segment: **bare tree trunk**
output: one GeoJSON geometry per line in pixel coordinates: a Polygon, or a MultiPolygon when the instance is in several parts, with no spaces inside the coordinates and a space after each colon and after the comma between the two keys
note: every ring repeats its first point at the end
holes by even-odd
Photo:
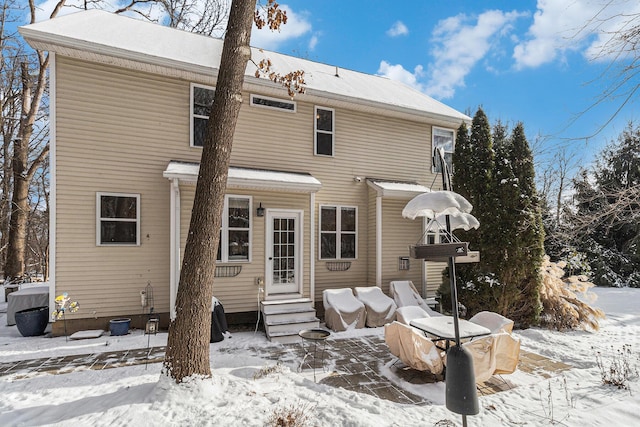
{"type": "Polygon", "coordinates": [[[242,100],[241,94],[246,66],[251,54],[249,43],[256,4],[255,0],[233,0],[222,54],[214,101],[207,127],[207,134],[203,149],[190,226],[184,254],[176,303],[176,317],[170,326],[167,349],[163,371],[178,383],[193,375],[211,376],[209,356],[209,344],[212,288],[226,186],[233,137],[242,100]]]}

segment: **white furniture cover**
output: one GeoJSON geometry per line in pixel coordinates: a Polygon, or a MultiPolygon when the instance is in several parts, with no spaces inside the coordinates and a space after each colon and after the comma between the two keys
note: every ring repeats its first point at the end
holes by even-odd
{"type": "Polygon", "coordinates": [[[417,291],[412,281],[390,281],[390,292],[395,302],[398,307],[413,306],[418,306],[428,314],[428,316],[440,316],[441,314],[431,309],[417,291]]]}
{"type": "Polygon", "coordinates": [[[343,331],[354,328],[364,328],[366,319],[366,310],[364,304],[357,299],[353,294],[351,288],[342,288],[340,289],[328,289],[323,291],[323,303],[325,311],[325,322],[327,327],[335,331],[343,331]]]}
{"type": "Polygon", "coordinates": [[[482,311],[471,317],[468,321],[478,324],[487,328],[491,331],[492,334],[497,333],[503,331],[509,333],[511,333],[514,325],[513,321],[497,313],[493,312],[486,311],[482,311]]]}
{"type": "Polygon", "coordinates": [[[397,357],[406,365],[414,369],[422,371],[429,371],[437,375],[442,373],[444,367],[439,351],[433,342],[427,338],[420,332],[410,327],[395,321],[385,325],[385,340],[392,354],[397,357]]]}
{"type": "Polygon", "coordinates": [[[366,326],[371,327],[379,327],[395,320],[397,306],[393,299],[384,294],[380,288],[376,286],[369,287],[355,287],[354,291],[356,298],[364,304],[367,312],[366,319],[366,326]]]}
{"type": "Polygon", "coordinates": [[[7,301],[7,326],[15,325],[15,313],[25,309],[49,306],[49,286],[36,286],[34,287],[27,287],[9,294],[7,301]]]}
{"type": "Polygon", "coordinates": [[[396,320],[399,322],[409,326],[412,320],[422,318],[429,317],[429,314],[422,309],[421,307],[417,306],[405,306],[403,307],[399,307],[396,312],[396,320]]]}
{"type": "Polygon", "coordinates": [[[486,381],[494,375],[499,374],[511,374],[516,370],[519,359],[520,351],[520,340],[505,332],[500,332],[489,336],[478,338],[462,344],[462,347],[471,353],[473,358],[476,383],[480,383],[486,381]]]}

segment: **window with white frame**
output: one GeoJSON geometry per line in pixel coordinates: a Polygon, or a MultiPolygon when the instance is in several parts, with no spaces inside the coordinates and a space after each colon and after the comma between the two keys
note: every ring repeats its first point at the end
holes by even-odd
{"type": "Polygon", "coordinates": [[[436,153],[436,149],[442,148],[444,152],[444,155],[449,171],[452,172],[452,160],[454,149],[454,131],[451,129],[432,127],[432,133],[433,163],[434,165],[433,172],[441,173],[442,169],[439,157],[436,153]]]}
{"type": "Polygon", "coordinates": [[[272,98],[260,95],[251,94],[250,99],[250,105],[253,106],[278,110],[288,112],[296,113],[296,104],[294,101],[290,101],[276,98],[272,98]]]}
{"type": "Polygon", "coordinates": [[[320,207],[320,259],[325,259],[329,260],[338,259],[355,259],[357,256],[357,207],[343,206],[332,206],[324,205],[320,207]]]}
{"type": "Polygon", "coordinates": [[[190,105],[191,120],[190,129],[190,145],[194,147],[202,147],[203,145],[207,122],[209,118],[214,98],[215,90],[213,87],[191,84],[190,105]]]}
{"type": "Polygon", "coordinates": [[[315,155],[330,156],[334,156],[334,140],[335,134],[334,130],[335,118],[335,113],[333,109],[331,109],[315,106],[314,133],[314,151],[315,155]]]}
{"type": "Polygon", "coordinates": [[[96,196],[96,209],[97,217],[96,226],[96,239],[97,245],[140,245],[140,194],[106,193],[98,192],[96,196]]]}
{"type": "Polygon", "coordinates": [[[251,223],[252,201],[250,196],[241,196],[227,195],[225,198],[222,222],[221,234],[217,257],[218,262],[227,262],[250,261],[251,234],[251,223]]]}

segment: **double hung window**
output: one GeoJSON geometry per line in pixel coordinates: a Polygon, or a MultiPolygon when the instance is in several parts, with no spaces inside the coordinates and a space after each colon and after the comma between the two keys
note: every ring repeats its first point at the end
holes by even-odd
{"type": "Polygon", "coordinates": [[[225,198],[222,222],[221,235],[217,257],[217,261],[225,262],[250,261],[251,235],[251,198],[247,196],[239,196],[227,195],[225,198]]]}
{"type": "Polygon", "coordinates": [[[433,127],[432,130],[433,163],[434,165],[433,172],[441,173],[442,169],[439,156],[436,151],[441,148],[443,149],[445,161],[450,172],[453,172],[452,165],[452,158],[454,150],[454,130],[448,129],[433,127]]]}
{"type": "Polygon", "coordinates": [[[314,151],[315,155],[330,156],[334,155],[335,122],[334,117],[334,110],[315,106],[314,133],[314,151]]]}
{"type": "Polygon", "coordinates": [[[357,208],[346,206],[320,206],[320,258],[329,260],[336,259],[355,259],[357,256],[357,208]]]}
{"type": "Polygon", "coordinates": [[[96,199],[97,222],[96,235],[97,245],[140,245],[140,194],[104,193],[98,192],[96,199]]]}
{"type": "Polygon", "coordinates": [[[207,122],[209,118],[214,98],[215,91],[214,87],[210,87],[193,84],[191,86],[191,109],[191,115],[190,136],[191,146],[196,147],[202,147],[204,143],[204,139],[207,122]]]}

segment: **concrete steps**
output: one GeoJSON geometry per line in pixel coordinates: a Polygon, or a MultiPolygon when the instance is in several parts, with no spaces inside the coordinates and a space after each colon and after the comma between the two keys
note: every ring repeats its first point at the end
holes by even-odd
{"type": "Polygon", "coordinates": [[[261,302],[261,309],[267,337],[270,341],[281,343],[291,343],[300,342],[301,338],[297,335],[301,330],[315,328],[319,328],[319,320],[316,316],[316,312],[310,298],[296,298],[294,299],[288,299],[264,301],[261,302]]]}

